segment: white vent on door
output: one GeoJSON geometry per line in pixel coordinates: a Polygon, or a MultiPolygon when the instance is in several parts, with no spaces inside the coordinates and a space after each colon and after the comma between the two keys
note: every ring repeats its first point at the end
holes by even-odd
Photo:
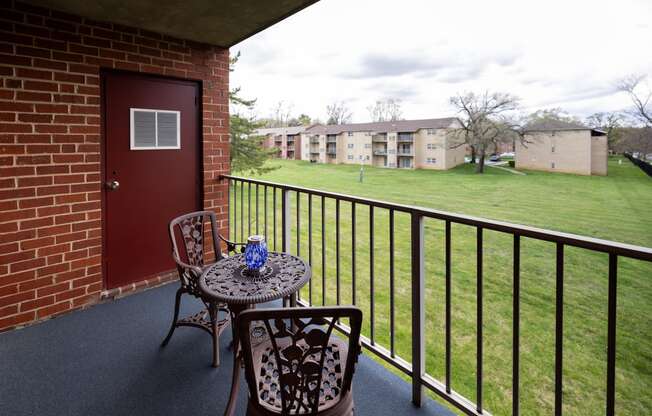
{"type": "Polygon", "coordinates": [[[173,111],[132,108],[130,111],[130,150],[151,150],[174,149],[180,149],[180,111],[173,111]]]}

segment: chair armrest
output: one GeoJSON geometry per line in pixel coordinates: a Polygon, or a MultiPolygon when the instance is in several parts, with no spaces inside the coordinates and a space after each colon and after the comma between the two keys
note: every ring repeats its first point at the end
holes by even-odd
{"type": "Polygon", "coordinates": [[[234,242],[225,238],[221,235],[218,235],[219,238],[226,243],[228,253],[229,252],[236,252],[236,246],[241,246],[240,252],[244,252],[244,249],[246,245],[246,243],[244,243],[234,242]]]}
{"type": "Polygon", "coordinates": [[[203,271],[200,267],[191,265],[186,263],[182,261],[181,260],[175,252],[173,252],[172,255],[174,260],[178,267],[182,268],[182,269],[191,271],[195,274],[196,278],[198,278],[202,275],[203,271]]]}

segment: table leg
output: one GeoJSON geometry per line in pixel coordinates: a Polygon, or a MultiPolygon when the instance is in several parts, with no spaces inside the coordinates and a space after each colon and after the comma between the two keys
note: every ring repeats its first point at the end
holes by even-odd
{"type": "Polygon", "coordinates": [[[290,307],[296,307],[297,305],[297,297],[296,293],[292,293],[289,298],[289,301],[290,307]]]}
{"type": "Polygon", "coordinates": [[[232,341],[233,347],[233,364],[232,381],[229,399],[224,415],[227,416],[234,416],[236,403],[239,391],[240,381],[239,382],[242,362],[242,356],[239,351],[240,347],[240,342],[238,334],[237,322],[237,318],[243,310],[247,309],[247,305],[229,305],[232,320],[231,324],[233,337],[232,341]]]}

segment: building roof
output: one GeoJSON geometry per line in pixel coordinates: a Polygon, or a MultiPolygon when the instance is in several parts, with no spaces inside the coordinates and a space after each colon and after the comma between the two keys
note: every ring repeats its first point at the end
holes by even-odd
{"type": "Polygon", "coordinates": [[[270,135],[268,134],[277,135],[292,135],[299,134],[305,131],[309,126],[295,126],[293,127],[285,127],[269,128],[265,128],[257,129],[255,132],[256,135],[270,135]]]}
{"type": "Polygon", "coordinates": [[[580,123],[572,122],[568,122],[560,120],[542,120],[540,121],[532,122],[527,124],[524,129],[527,132],[561,131],[584,130],[589,130],[597,135],[602,135],[606,134],[604,131],[586,126],[580,123]]]}
{"type": "Polygon", "coordinates": [[[435,129],[448,128],[458,120],[450,116],[449,118],[440,118],[413,120],[405,120],[381,122],[358,123],[335,125],[318,125],[308,128],[306,132],[317,134],[339,134],[343,132],[376,132],[380,133],[391,132],[415,132],[420,129],[435,129]]]}

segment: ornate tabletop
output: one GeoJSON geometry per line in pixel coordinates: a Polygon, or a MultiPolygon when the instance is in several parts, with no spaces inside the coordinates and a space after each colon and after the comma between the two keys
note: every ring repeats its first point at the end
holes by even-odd
{"type": "Polygon", "coordinates": [[[253,304],[266,302],[282,298],[294,294],[311,278],[311,268],[300,258],[286,253],[270,252],[265,266],[258,276],[250,276],[247,272],[245,263],[244,254],[238,254],[223,259],[205,269],[199,281],[200,289],[208,296],[216,300],[230,304],[253,304]]]}

